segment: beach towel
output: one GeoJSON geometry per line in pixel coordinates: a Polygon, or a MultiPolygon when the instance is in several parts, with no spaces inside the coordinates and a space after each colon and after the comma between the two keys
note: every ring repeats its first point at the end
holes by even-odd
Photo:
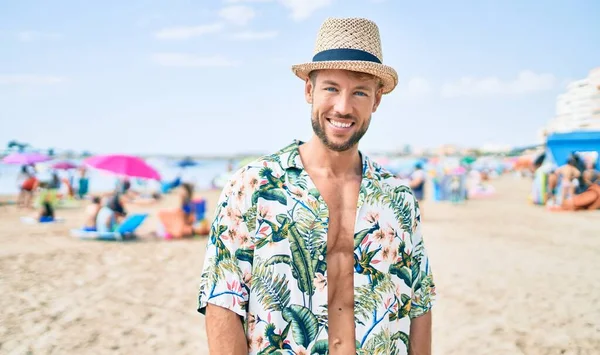
{"type": "Polygon", "coordinates": [[[21,217],[20,218],[21,222],[27,224],[45,224],[56,223],[60,223],[65,221],[64,218],[58,217],[53,218],[49,217],[43,217],[39,219],[29,216],[23,216],[21,217]]]}
{"type": "Polygon", "coordinates": [[[140,225],[144,222],[148,214],[132,214],[125,219],[116,229],[114,232],[109,232],[87,231],[83,229],[75,229],[71,230],[71,236],[81,239],[90,240],[119,241],[135,239],[135,232],[140,225]]]}

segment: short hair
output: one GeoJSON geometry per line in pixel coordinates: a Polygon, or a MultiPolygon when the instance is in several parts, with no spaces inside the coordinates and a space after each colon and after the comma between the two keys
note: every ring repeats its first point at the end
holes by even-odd
{"type": "MultiPolygon", "coordinates": [[[[378,77],[372,74],[361,72],[353,71],[349,71],[351,76],[357,79],[364,80],[370,80],[368,79],[376,80],[377,84],[377,90],[383,88],[383,81],[378,77]]],[[[317,75],[320,70],[314,70],[310,72],[309,73],[309,78],[314,87],[314,83],[315,85],[317,75]]]]}

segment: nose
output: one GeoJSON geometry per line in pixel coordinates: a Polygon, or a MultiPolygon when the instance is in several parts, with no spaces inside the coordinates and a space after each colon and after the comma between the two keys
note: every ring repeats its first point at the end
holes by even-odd
{"type": "Polygon", "coordinates": [[[349,95],[339,94],[341,95],[337,95],[335,104],[334,105],[334,111],[340,115],[340,116],[351,115],[352,113],[352,109],[351,98],[347,96],[349,95]]]}

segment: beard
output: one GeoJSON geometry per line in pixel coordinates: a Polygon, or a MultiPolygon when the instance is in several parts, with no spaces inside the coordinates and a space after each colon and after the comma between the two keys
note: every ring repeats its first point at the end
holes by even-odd
{"type": "MultiPolygon", "coordinates": [[[[315,134],[328,149],[338,152],[343,152],[350,149],[355,146],[366,133],[370,124],[371,116],[348,138],[348,140],[342,143],[333,143],[327,136],[324,125],[327,124],[325,119],[321,124],[317,113],[312,115],[311,121],[313,130],[315,134]]],[[[334,118],[340,118],[353,119],[356,125],[359,120],[354,119],[352,115],[335,115],[334,118]]]]}

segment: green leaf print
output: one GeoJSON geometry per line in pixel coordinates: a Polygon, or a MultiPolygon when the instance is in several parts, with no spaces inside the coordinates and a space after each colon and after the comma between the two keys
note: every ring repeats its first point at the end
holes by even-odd
{"type": "Polygon", "coordinates": [[[355,290],[354,304],[355,310],[355,318],[357,323],[364,325],[366,320],[371,320],[373,313],[384,301],[383,299],[387,294],[395,289],[395,285],[390,276],[387,272],[384,276],[382,281],[377,284],[374,288],[370,285],[366,285],[358,287],[355,290]]]}
{"type": "Polygon", "coordinates": [[[299,305],[291,305],[283,310],[282,314],[284,319],[292,324],[292,334],[296,343],[301,345],[305,348],[308,348],[309,344],[315,340],[318,332],[318,321],[314,314],[307,308],[299,305]]]}
{"type": "Polygon", "coordinates": [[[379,224],[376,222],[370,227],[362,230],[355,234],[354,239],[354,247],[355,251],[356,249],[362,242],[367,235],[371,234],[379,229],[380,229],[379,224]]]}
{"type": "Polygon", "coordinates": [[[313,269],[315,273],[318,272],[324,274],[325,268],[326,265],[317,258],[324,253],[326,246],[325,236],[326,232],[326,210],[325,213],[325,217],[323,217],[323,212],[319,206],[316,210],[312,211],[305,208],[298,208],[294,216],[296,222],[297,230],[303,237],[307,248],[309,252],[313,269]]]}
{"type": "Polygon", "coordinates": [[[235,253],[236,258],[241,261],[249,262],[251,263],[253,258],[254,252],[252,249],[237,249],[235,253]]]}
{"type": "Polygon", "coordinates": [[[249,232],[255,231],[256,227],[257,206],[258,205],[254,204],[242,215],[243,220],[246,225],[249,232]]]}
{"type": "Polygon", "coordinates": [[[254,192],[252,198],[252,203],[256,205],[258,198],[262,198],[266,200],[272,201],[276,201],[284,205],[288,204],[287,203],[287,197],[283,191],[271,188],[265,188],[264,187],[254,192]]]}
{"type": "Polygon", "coordinates": [[[310,296],[314,295],[314,286],[313,281],[314,275],[314,271],[312,266],[311,257],[306,245],[305,240],[298,231],[294,223],[291,224],[289,231],[289,239],[292,256],[292,263],[298,274],[298,288],[304,293],[310,296]]]}
{"type": "Polygon", "coordinates": [[[290,290],[288,286],[288,282],[286,278],[274,273],[272,268],[267,267],[258,259],[253,270],[251,287],[253,291],[255,291],[258,297],[257,297],[265,309],[273,311],[281,311],[288,306],[290,299],[290,290]]]}
{"type": "Polygon", "coordinates": [[[287,337],[290,327],[289,323],[284,330],[279,334],[275,333],[276,327],[274,324],[271,323],[266,326],[265,331],[265,336],[270,345],[263,350],[258,354],[281,354],[280,350],[284,349],[285,345],[284,341],[287,337]]]}
{"type": "Polygon", "coordinates": [[[307,190],[307,184],[306,180],[302,174],[302,170],[296,169],[291,169],[287,171],[287,174],[290,184],[299,188],[303,190],[307,190]]]}
{"type": "Polygon", "coordinates": [[[408,349],[409,345],[409,335],[401,331],[398,331],[391,336],[391,340],[395,341],[399,339],[403,341],[403,342],[408,349]]]}
{"type": "Polygon", "coordinates": [[[390,265],[389,269],[389,273],[397,276],[403,280],[408,287],[412,286],[411,270],[406,267],[405,267],[403,262],[401,262],[394,264],[390,265]]]}
{"type": "Polygon", "coordinates": [[[397,311],[394,313],[390,313],[389,318],[390,321],[394,321],[405,317],[409,314],[411,307],[411,297],[405,294],[401,294],[401,300],[398,300],[397,296],[396,298],[395,296],[395,302],[397,302],[397,311]]]}
{"type": "Polygon", "coordinates": [[[316,188],[312,188],[308,191],[308,195],[313,197],[316,200],[318,200],[320,196],[320,192],[316,188]]]}
{"type": "Polygon", "coordinates": [[[290,166],[295,166],[295,160],[298,155],[299,157],[299,153],[298,149],[294,149],[293,145],[292,148],[288,150],[290,153],[287,158],[287,165],[290,166]]]}
{"type": "Polygon", "coordinates": [[[328,340],[324,339],[325,340],[320,340],[316,342],[315,343],[312,347],[309,354],[313,355],[317,354],[318,355],[324,355],[328,354],[329,349],[328,346],[328,340]]]}
{"type": "Polygon", "coordinates": [[[292,275],[294,279],[298,279],[299,275],[299,271],[292,262],[292,260],[290,256],[286,255],[274,255],[266,261],[264,265],[267,266],[272,266],[279,263],[288,265],[291,267],[292,271],[292,275]]]}
{"type": "Polygon", "coordinates": [[[368,354],[377,355],[382,355],[397,354],[397,348],[395,344],[395,340],[392,340],[388,329],[385,329],[380,332],[372,336],[363,347],[367,352],[368,354]]]}

